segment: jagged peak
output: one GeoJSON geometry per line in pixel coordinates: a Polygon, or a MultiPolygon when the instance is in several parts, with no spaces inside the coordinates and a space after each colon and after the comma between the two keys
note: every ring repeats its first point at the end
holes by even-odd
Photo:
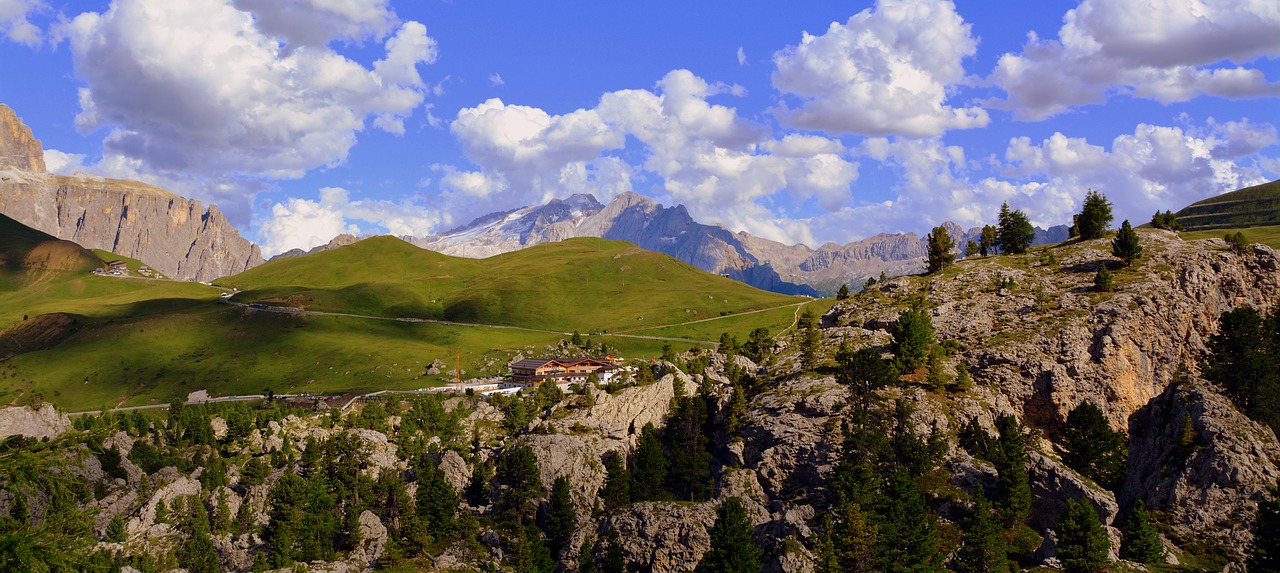
{"type": "Polygon", "coordinates": [[[14,110],[0,102],[0,169],[8,168],[32,172],[42,173],[46,171],[43,148],[39,140],[35,139],[31,129],[23,123],[14,110]]]}

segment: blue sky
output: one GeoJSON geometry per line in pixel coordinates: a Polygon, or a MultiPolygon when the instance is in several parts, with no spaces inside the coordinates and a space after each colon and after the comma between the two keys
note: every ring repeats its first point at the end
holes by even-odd
{"type": "Polygon", "coordinates": [[[628,190],[686,206],[698,220],[788,243],[848,242],[879,232],[919,232],[948,220],[970,227],[991,221],[1004,201],[1043,225],[1066,223],[1090,187],[1108,195],[1119,217],[1145,221],[1151,213],[1280,176],[1280,5],[1273,0],[1093,0],[1010,3],[894,0],[846,3],[649,2],[645,3],[338,0],[116,0],[112,1],[0,0],[0,95],[43,140],[50,170],[142,179],[216,205],[268,253],[320,244],[340,232],[427,235],[463,224],[477,216],[587,191],[603,201],[628,190]]]}

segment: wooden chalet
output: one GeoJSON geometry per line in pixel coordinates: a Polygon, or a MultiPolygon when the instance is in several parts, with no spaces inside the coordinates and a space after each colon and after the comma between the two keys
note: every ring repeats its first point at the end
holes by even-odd
{"type": "Polygon", "coordinates": [[[608,382],[622,369],[617,358],[612,356],[575,358],[527,358],[511,364],[512,382],[525,386],[535,386],[549,379],[554,380],[557,384],[586,383],[591,374],[596,374],[602,384],[608,382]]]}

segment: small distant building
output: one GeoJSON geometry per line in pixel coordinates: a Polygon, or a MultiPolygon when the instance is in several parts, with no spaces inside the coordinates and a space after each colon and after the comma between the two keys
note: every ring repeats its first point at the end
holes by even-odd
{"type": "Polygon", "coordinates": [[[511,365],[513,383],[526,387],[538,385],[549,379],[559,384],[586,383],[591,375],[595,374],[601,383],[607,383],[622,370],[619,358],[609,355],[599,357],[577,358],[527,358],[516,362],[511,365]]]}

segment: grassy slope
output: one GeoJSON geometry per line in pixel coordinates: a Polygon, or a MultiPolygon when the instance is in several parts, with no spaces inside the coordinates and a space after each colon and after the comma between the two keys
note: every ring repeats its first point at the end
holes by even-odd
{"type": "Polygon", "coordinates": [[[1261,226],[1242,228],[1226,228],[1184,232],[1179,235],[1185,240],[1190,240],[1214,238],[1221,238],[1228,233],[1241,232],[1249,243],[1262,243],[1280,250],[1280,225],[1274,226],[1261,226]]]}
{"type": "Polygon", "coordinates": [[[1280,180],[1246,188],[1209,198],[1192,204],[1176,213],[1179,222],[1189,231],[1275,225],[1280,224],[1280,180]]]}
{"type": "MultiPolygon", "coordinates": [[[[448,383],[451,373],[425,375],[432,362],[439,359],[451,367],[458,351],[467,375],[500,374],[517,351],[529,355],[553,354],[561,335],[500,328],[455,326],[337,317],[304,317],[253,311],[217,303],[218,289],[194,283],[101,277],[83,271],[46,274],[43,282],[0,293],[0,327],[21,320],[23,314],[70,312],[77,325],[54,347],[22,354],[0,364],[0,404],[27,404],[39,396],[71,411],[161,402],[206,388],[216,395],[273,391],[337,392],[358,389],[411,389],[448,383]]],[[[238,296],[250,297],[273,290],[282,297],[313,297],[345,310],[385,311],[388,316],[412,305],[436,305],[440,314],[470,308],[460,303],[492,297],[500,303],[492,308],[479,307],[476,319],[498,321],[495,314],[530,327],[590,332],[624,324],[633,327],[637,313],[656,326],[760,306],[774,306],[798,301],[703,273],[669,258],[610,241],[588,240],[548,246],[526,261],[516,253],[481,261],[449,258],[390,239],[379,239],[345,253],[339,250],[261,266],[222,283],[250,289],[238,296]],[[576,310],[569,315],[555,314],[559,309],[576,310]],[[271,285],[253,290],[252,283],[271,285]]],[[[786,308],[718,321],[704,334],[697,327],[662,335],[714,339],[724,330],[735,331],[741,340],[755,326],[789,323],[794,309],[786,308]]],[[[631,357],[657,357],[664,342],[604,335],[592,337],[631,357]]],[[[19,242],[25,230],[0,233],[0,243],[19,242]]]]}
{"type": "Polygon", "coordinates": [[[761,291],[732,280],[706,273],[665,255],[635,248],[627,243],[600,239],[578,239],[546,244],[481,260],[450,257],[421,249],[390,237],[377,237],[338,249],[300,258],[275,261],[218,282],[241,289],[236,301],[258,301],[317,310],[384,316],[415,317],[584,332],[669,324],[791,303],[795,298],[761,291]]]}

